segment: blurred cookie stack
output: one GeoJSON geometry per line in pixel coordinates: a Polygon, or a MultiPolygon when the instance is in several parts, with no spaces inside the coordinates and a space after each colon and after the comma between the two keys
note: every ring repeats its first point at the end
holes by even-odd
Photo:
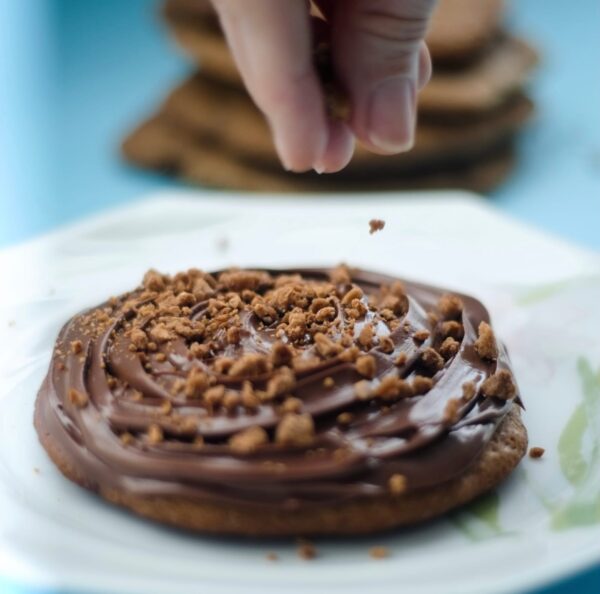
{"type": "Polygon", "coordinates": [[[513,36],[503,28],[503,0],[440,0],[427,40],[435,66],[432,80],[419,96],[419,120],[415,147],[409,153],[390,157],[374,155],[359,147],[350,165],[340,174],[321,176],[313,172],[303,174],[286,173],[279,164],[265,119],[246,93],[221,31],[218,20],[207,0],[166,0],[163,15],[175,39],[198,66],[198,70],[171,92],[156,113],[130,134],[123,143],[123,152],[128,160],[141,167],[175,174],[189,181],[206,186],[263,191],[318,191],[425,188],[462,188],[485,192],[499,184],[513,168],[515,137],[533,113],[533,106],[523,88],[537,60],[536,52],[524,41],[513,36]]]}

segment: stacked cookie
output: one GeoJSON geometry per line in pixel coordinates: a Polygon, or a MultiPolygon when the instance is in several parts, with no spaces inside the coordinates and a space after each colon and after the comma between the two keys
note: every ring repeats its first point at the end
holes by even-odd
{"type": "Polygon", "coordinates": [[[285,172],[279,163],[266,121],[245,90],[224,38],[217,18],[207,0],[166,0],[164,17],[177,42],[201,68],[171,92],[157,112],[129,135],[122,146],[126,158],[141,167],[174,173],[192,182],[210,186],[262,191],[302,191],[431,188],[463,188],[486,192],[501,182],[513,167],[515,137],[533,113],[533,107],[523,88],[537,60],[536,53],[526,42],[511,35],[503,27],[503,0],[441,0],[427,38],[434,65],[433,79],[419,96],[419,119],[415,147],[408,153],[390,157],[375,155],[359,146],[350,165],[337,175],[320,176],[313,172],[298,174],[285,172]]]}

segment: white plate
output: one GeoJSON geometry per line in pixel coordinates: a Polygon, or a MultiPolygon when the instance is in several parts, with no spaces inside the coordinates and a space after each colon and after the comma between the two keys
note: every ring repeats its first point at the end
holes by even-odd
{"type": "Polygon", "coordinates": [[[375,592],[484,594],[514,591],[543,584],[600,560],[600,265],[599,258],[505,218],[478,199],[462,194],[400,196],[386,195],[294,199],[179,193],[162,195],[0,253],[0,575],[20,583],[82,592],[168,594],[181,591],[228,593],[375,592]],[[501,336],[508,344],[527,408],[525,416],[532,444],[547,448],[543,460],[525,459],[511,479],[488,498],[442,520],[408,531],[356,540],[318,542],[319,559],[307,563],[296,558],[293,543],[245,541],[185,536],[118,511],[63,479],[41,449],[32,426],[33,400],[48,363],[53,341],[63,321],[82,308],[134,286],[149,266],[172,272],[191,266],[211,269],[233,264],[265,266],[300,264],[331,264],[342,261],[469,291],[488,303],[501,336]],[[366,551],[375,544],[389,546],[392,556],[385,560],[371,560],[366,551]],[[367,222],[373,217],[386,219],[385,230],[370,237],[367,222]],[[268,562],[264,556],[274,550],[280,561],[268,562]]]}

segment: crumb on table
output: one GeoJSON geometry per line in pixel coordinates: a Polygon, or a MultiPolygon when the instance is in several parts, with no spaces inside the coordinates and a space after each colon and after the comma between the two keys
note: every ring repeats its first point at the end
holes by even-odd
{"type": "Polygon", "coordinates": [[[538,459],[542,457],[545,453],[545,449],[541,447],[536,446],[529,449],[529,457],[534,459],[538,459]]]}

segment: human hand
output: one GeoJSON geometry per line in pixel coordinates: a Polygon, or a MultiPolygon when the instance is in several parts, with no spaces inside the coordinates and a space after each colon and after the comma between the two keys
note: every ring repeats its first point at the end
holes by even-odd
{"type": "Polygon", "coordinates": [[[347,93],[352,108],[348,121],[333,120],[327,116],[323,91],[313,63],[313,27],[307,0],[213,0],[234,57],[248,90],[270,124],[276,147],[284,168],[294,171],[336,172],[345,167],[353,155],[355,138],[371,151],[383,154],[393,154],[408,150],[412,146],[416,119],[416,95],[429,79],[431,72],[430,56],[423,40],[435,0],[314,0],[326,19],[332,60],[337,78],[347,93]]]}

